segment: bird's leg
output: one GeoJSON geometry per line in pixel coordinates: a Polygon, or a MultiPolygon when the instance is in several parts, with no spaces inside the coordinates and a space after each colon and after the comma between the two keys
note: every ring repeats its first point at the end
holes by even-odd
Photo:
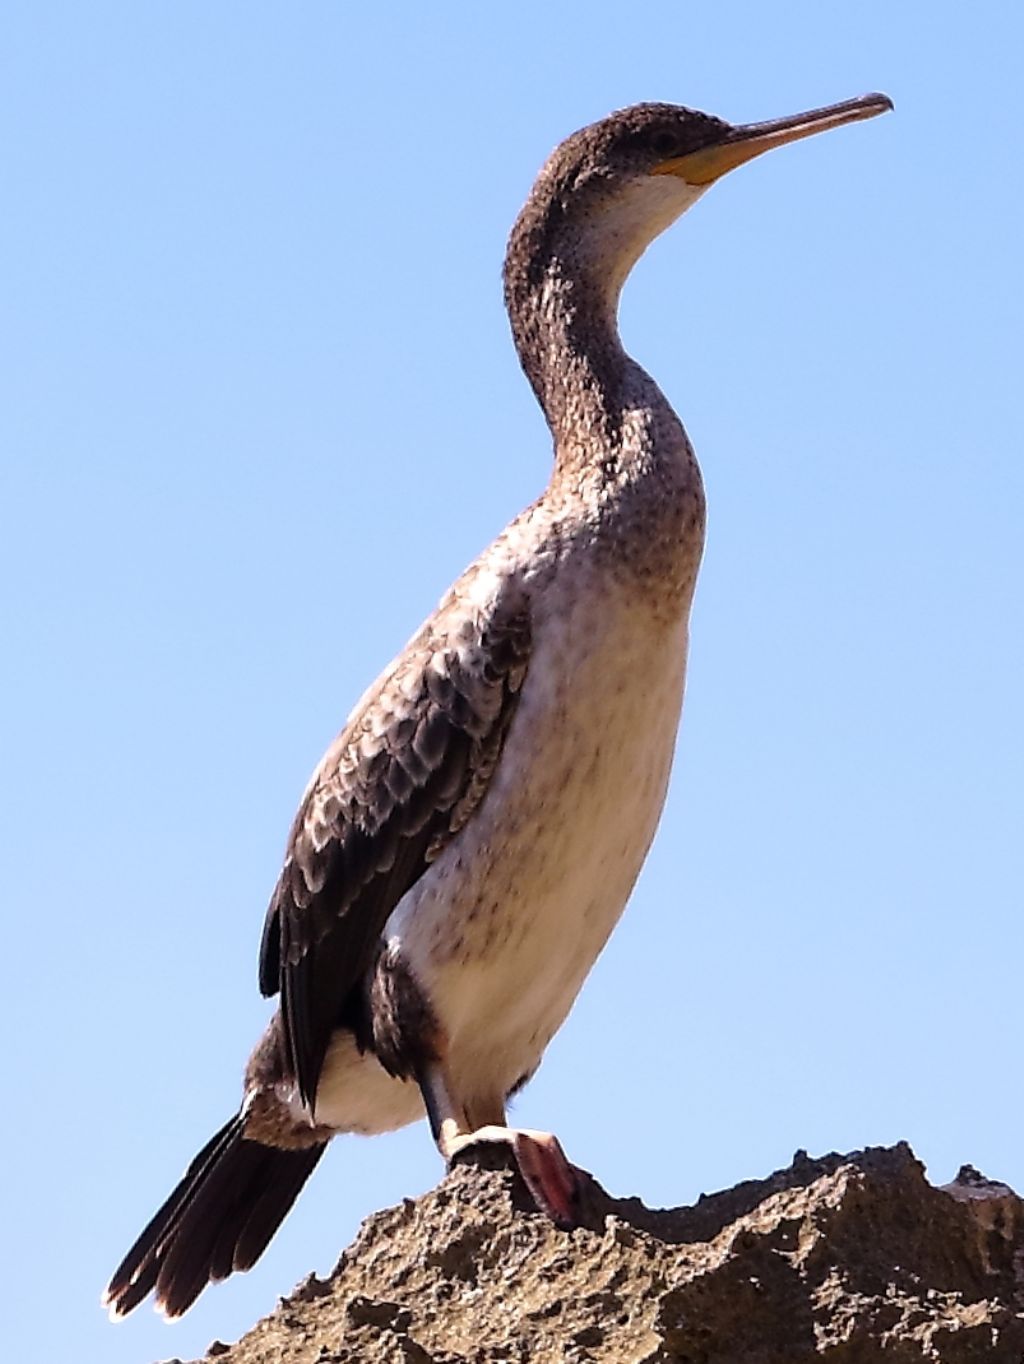
{"type": "Polygon", "coordinates": [[[442,1156],[450,1167],[459,1157],[480,1145],[503,1144],[512,1150],[520,1174],[537,1207],[564,1230],[577,1226],[579,1184],[577,1172],[567,1159],[557,1138],[550,1133],[508,1127],[502,1101],[459,1105],[454,1098],[445,1069],[440,1063],[434,1063],[424,1068],[419,1078],[435,1141],[442,1156]]]}

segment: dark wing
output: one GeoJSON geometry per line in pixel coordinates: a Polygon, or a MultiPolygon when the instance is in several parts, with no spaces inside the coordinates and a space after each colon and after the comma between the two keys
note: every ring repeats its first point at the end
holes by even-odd
{"type": "Polygon", "coordinates": [[[286,1058],[304,1103],[312,1106],[325,1053],[347,997],[372,962],[383,927],[393,908],[471,815],[485,793],[511,723],[531,649],[528,601],[520,587],[509,582],[490,608],[473,611],[453,597],[424,628],[359,706],[325,757],[306,792],[291,831],[285,861],[267,913],[260,956],[260,988],[266,996],[280,992],[286,1058]]]}

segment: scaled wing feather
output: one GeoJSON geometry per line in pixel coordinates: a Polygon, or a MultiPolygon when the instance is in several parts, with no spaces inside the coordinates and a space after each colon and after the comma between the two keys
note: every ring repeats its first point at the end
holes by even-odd
{"type": "Polygon", "coordinates": [[[312,1107],[327,1045],[348,1000],[372,962],[385,924],[394,907],[472,814],[486,792],[514,714],[530,651],[530,616],[525,594],[510,582],[487,611],[468,614],[455,594],[423,629],[357,709],[315,773],[293,824],[283,868],[268,910],[261,951],[260,984],[265,995],[281,992],[286,1059],[304,1103],[312,1107]]]}

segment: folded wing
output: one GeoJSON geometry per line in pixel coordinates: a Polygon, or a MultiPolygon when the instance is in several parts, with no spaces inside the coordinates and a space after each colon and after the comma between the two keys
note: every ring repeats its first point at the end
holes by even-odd
{"type": "Polygon", "coordinates": [[[268,909],[260,956],[260,985],[265,996],[280,992],[286,1060],[304,1103],[312,1108],[327,1045],[349,998],[373,960],[384,925],[398,902],[463,826],[484,797],[514,715],[529,659],[531,637],[528,601],[522,589],[510,582],[485,611],[467,609],[455,597],[437,613],[362,701],[314,774],[291,830],[284,865],[268,909]]]}

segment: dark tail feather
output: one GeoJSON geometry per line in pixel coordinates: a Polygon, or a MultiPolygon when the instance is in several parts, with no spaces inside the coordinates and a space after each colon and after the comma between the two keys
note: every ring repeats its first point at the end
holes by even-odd
{"type": "Polygon", "coordinates": [[[193,1160],[178,1185],[145,1228],[115,1272],[103,1298],[113,1317],[127,1316],[155,1287],[157,1305],[167,1317],[179,1317],[189,1308],[208,1283],[227,1277],[232,1271],[250,1269],[262,1253],[325,1150],[325,1144],[294,1150],[272,1148],[244,1138],[242,1117],[236,1116],[217,1132],[193,1160]]]}

